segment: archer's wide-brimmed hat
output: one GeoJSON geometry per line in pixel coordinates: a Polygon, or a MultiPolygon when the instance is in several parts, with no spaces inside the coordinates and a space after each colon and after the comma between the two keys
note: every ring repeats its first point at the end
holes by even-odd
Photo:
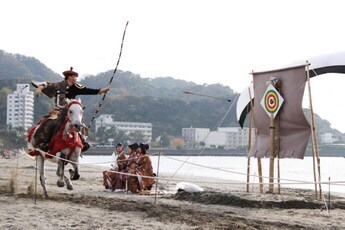
{"type": "Polygon", "coordinates": [[[78,73],[74,71],[73,72],[73,67],[70,67],[70,70],[67,70],[63,72],[63,75],[66,77],[73,76],[74,75],[78,77],[78,73]]]}

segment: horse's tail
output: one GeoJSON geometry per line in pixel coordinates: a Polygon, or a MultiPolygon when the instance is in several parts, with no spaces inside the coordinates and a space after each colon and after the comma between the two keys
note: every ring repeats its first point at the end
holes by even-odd
{"type": "MultiPolygon", "coordinates": [[[[37,155],[42,155],[42,150],[41,150],[38,148],[36,148],[33,146],[34,138],[33,138],[35,133],[40,126],[40,122],[39,121],[38,125],[31,127],[27,135],[27,150],[21,149],[20,150],[21,153],[24,154],[30,158],[30,159],[35,160],[37,155]]],[[[45,153],[44,151],[43,153],[45,153]]]]}

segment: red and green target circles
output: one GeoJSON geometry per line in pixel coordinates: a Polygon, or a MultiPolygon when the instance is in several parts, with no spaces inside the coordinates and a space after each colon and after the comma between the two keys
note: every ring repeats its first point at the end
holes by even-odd
{"type": "Polygon", "coordinates": [[[274,118],[275,117],[280,108],[283,103],[284,100],[279,93],[273,86],[274,85],[270,84],[269,85],[266,91],[265,92],[260,104],[271,118],[272,114],[274,118]]]}
{"type": "Polygon", "coordinates": [[[271,113],[272,113],[276,112],[279,104],[279,101],[278,96],[276,92],[272,90],[270,90],[266,92],[265,97],[265,109],[271,113]]]}

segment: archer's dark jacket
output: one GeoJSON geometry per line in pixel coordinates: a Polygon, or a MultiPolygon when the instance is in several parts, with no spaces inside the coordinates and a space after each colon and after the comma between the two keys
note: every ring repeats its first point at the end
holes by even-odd
{"type": "Polygon", "coordinates": [[[76,83],[72,86],[68,86],[65,81],[60,81],[62,82],[54,83],[48,83],[47,85],[42,91],[44,94],[51,98],[55,97],[59,97],[59,104],[63,106],[65,102],[65,98],[72,99],[76,99],[74,98],[78,95],[94,95],[99,93],[100,89],[94,89],[88,88],[80,84],[76,83]]]}

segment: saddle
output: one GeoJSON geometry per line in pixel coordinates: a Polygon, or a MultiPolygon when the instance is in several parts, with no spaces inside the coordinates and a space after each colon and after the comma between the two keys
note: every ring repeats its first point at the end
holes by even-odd
{"type": "Polygon", "coordinates": [[[37,124],[37,125],[32,127],[28,133],[27,140],[30,141],[32,137],[34,140],[33,146],[34,148],[38,148],[46,152],[49,150],[48,145],[53,135],[53,131],[57,125],[58,122],[57,119],[52,119],[42,118],[37,124]]]}

